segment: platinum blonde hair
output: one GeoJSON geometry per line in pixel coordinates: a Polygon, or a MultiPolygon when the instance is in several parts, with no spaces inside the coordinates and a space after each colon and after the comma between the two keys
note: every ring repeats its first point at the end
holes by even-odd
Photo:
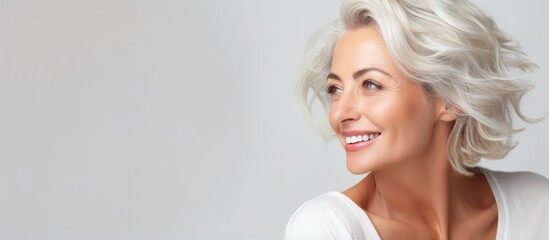
{"type": "Polygon", "coordinates": [[[515,129],[512,122],[513,114],[528,123],[536,121],[525,116],[520,109],[520,102],[523,95],[533,87],[523,79],[525,74],[538,66],[529,61],[516,42],[504,33],[493,20],[472,4],[466,0],[346,0],[341,5],[340,18],[318,31],[310,40],[306,49],[304,65],[300,74],[298,88],[309,117],[314,100],[318,98],[325,108],[329,108],[330,98],[325,91],[327,75],[331,68],[332,53],[337,42],[345,31],[369,25],[376,27],[383,37],[393,58],[401,71],[412,79],[421,83],[428,94],[442,99],[457,115],[449,138],[448,151],[449,161],[454,170],[465,175],[471,175],[467,168],[477,164],[481,158],[501,159],[517,145],[512,140],[512,135],[523,129],[515,129]]]}

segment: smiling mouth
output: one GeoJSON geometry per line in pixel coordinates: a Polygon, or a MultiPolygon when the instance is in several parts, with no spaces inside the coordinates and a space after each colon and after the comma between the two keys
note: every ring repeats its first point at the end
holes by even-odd
{"type": "Polygon", "coordinates": [[[354,144],[356,143],[369,141],[374,139],[381,135],[380,133],[370,133],[372,134],[359,135],[355,136],[351,136],[345,137],[345,143],[348,144],[354,144]]]}

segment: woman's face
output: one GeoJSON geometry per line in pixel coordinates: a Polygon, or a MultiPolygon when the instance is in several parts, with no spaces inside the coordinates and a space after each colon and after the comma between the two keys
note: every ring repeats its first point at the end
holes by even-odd
{"type": "Polygon", "coordinates": [[[346,32],[335,47],[332,62],[332,68],[327,80],[328,86],[327,90],[332,96],[329,118],[330,124],[337,135],[346,152],[347,167],[353,174],[360,174],[392,165],[413,161],[424,157],[429,150],[436,123],[439,119],[440,113],[441,101],[429,98],[420,84],[411,80],[400,71],[391,57],[383,38],[375,28],[369,26],[346,32]]]}

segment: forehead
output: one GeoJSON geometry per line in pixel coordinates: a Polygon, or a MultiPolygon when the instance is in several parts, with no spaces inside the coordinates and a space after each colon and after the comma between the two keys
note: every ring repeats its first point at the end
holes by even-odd
{"type": "Polygon", "coordinates": [[[332,72],[340,74],[345,74],[348,72],[353,72],[365,68],[378,68],[390,73],[398,73],[400,72],[393,60],[382,36],[376,28],[372,26],[367,26],[356,29],[346,31],[337,43],[334,49],[332,61],[332,72]]]}

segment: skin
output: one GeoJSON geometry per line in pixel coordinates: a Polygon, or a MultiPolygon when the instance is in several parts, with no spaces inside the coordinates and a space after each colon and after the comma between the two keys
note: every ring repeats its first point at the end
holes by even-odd
{"type": "Polygon", "coordinates": [[[371,144],[357,151],[346,151],[346,161],[348,170],[356,175],[371,172],[361,181],[343,193],[361,207],[372,221],[381,239],[495,239],[497,228],[497,205],[487,181],[480,171],[470,177],[462,176],[452,170],[448,161],[447,143],[455,116],[440,99],[427,95],[421,85],[403,74],[392,59],[382,36],[373,26],[366,26],[353,30],[347,31],[339,41],[334,50],[331,73],[328,77],[328,90],[332,97],[329,118],[330,124],[345,149],[345,133],[353,130],[377,132],[382,133],[371,144]],[[370,70],[359,74],[355,74],[365,68],[378,70],[370,70]]]}

